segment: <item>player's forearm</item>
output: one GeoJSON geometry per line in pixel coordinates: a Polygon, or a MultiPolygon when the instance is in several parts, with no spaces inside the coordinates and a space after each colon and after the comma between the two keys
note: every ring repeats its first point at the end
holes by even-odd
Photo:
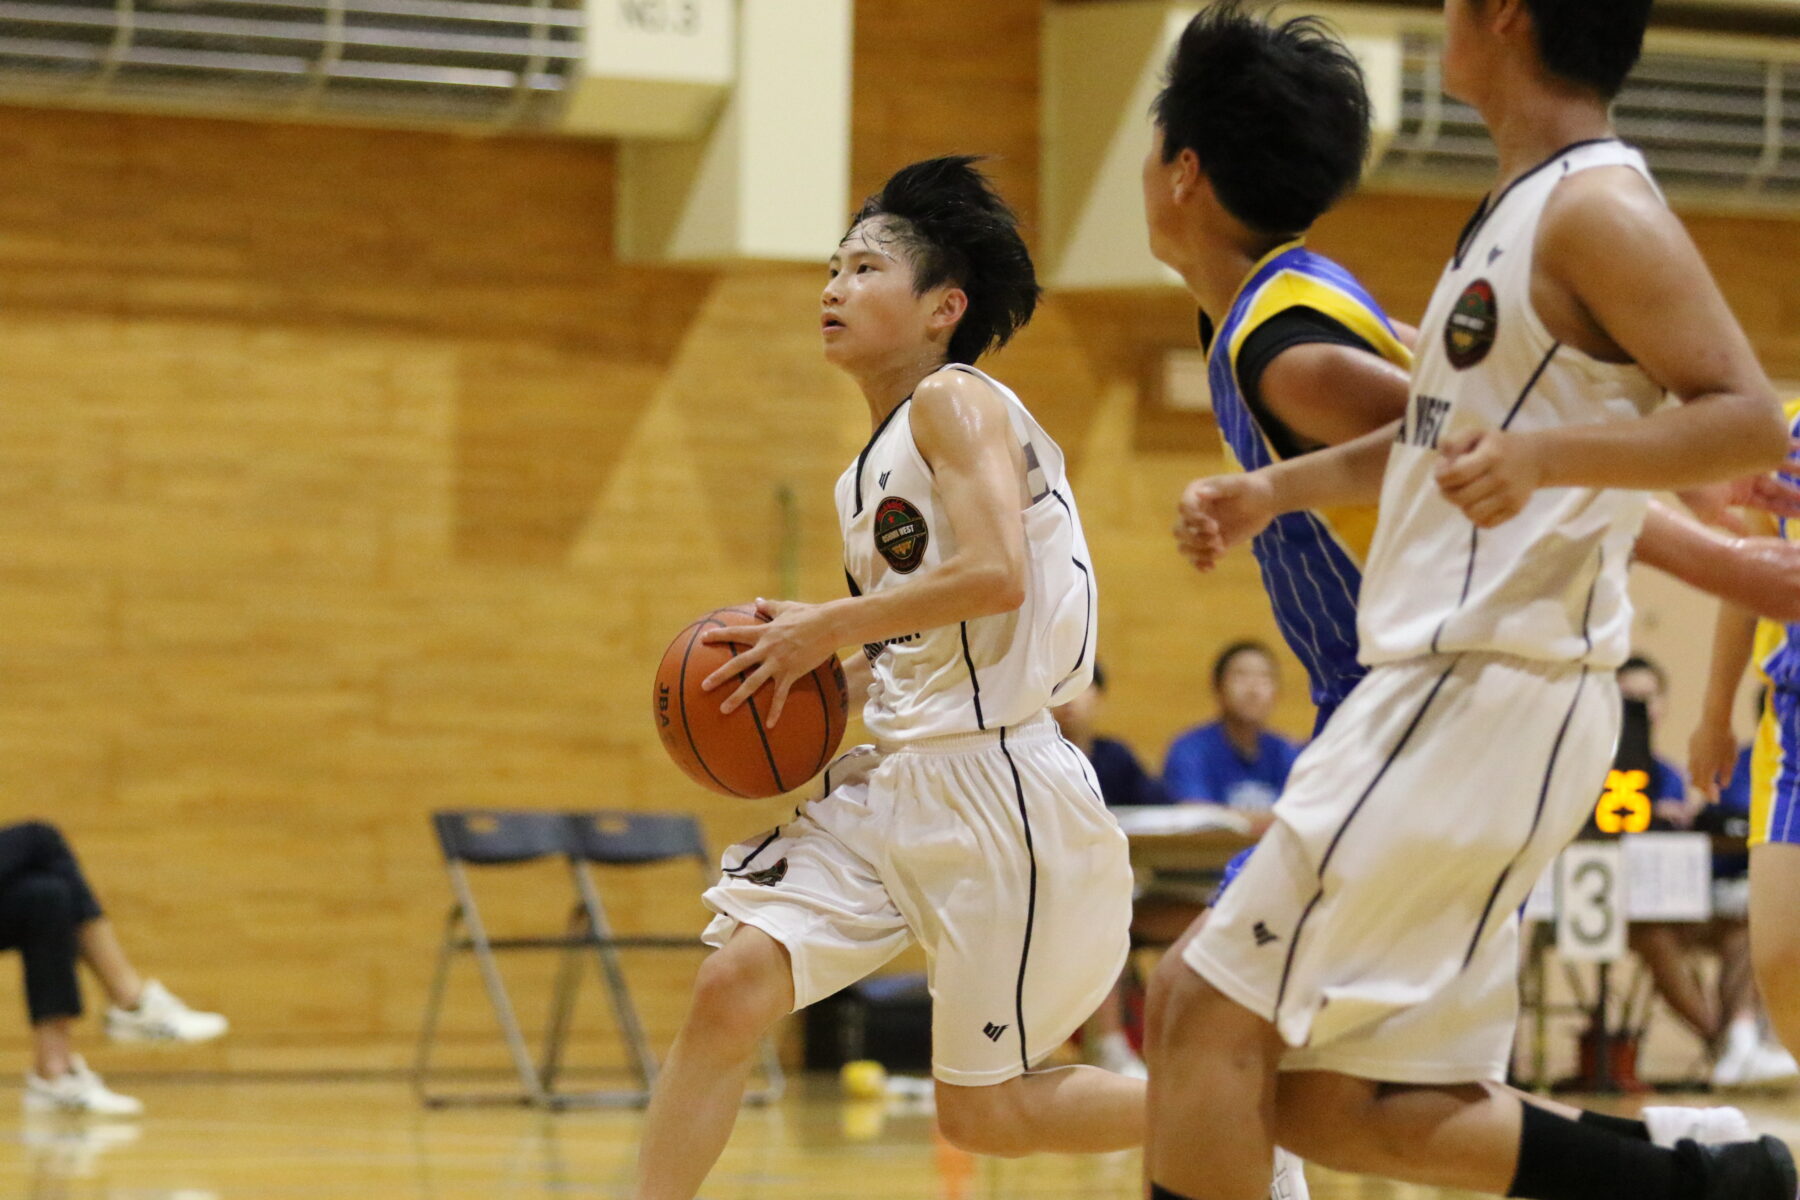
{"type": "Polygon", "coordinates": [[[1773,538],[1741,538],[1728,536],[1660,503],[1653,503],[1638,543],[1638,560],[1694,587],[1763,616],[1782,621],[1800,620],[1800,545],[1773,538]]]}
{"type": "Polygon", "coordinates": [[[1288,460],[1265,469],[1277,513],[1312,509],[1376,503],[1380,497],[1382,481],[1400,422],[1396,421],[1352,441],[1288,460]]]}
{"type": "Polygon", "coordinates": [[[1788,439],[1779,406],[1770,395],[1717,394],[1659,411],[1639,420],[1566,427],[1516,435],[1534,442],[1541,467],[1540,486],[1655,490],[1676,490],[1773,471],[1781,468],[1788,452],[1788,439]]]}
{"type": "Polygon", "coordinates": [[[1023,603],[1025,584],[1023,553],[1016,560],[973,560],[957,555],[903,586],[828,602],[826,606],[837,646],[865,645],[1017,609],[1023,603]]]}
{"type": "Polygon", "coordinates": [[[1702,722],[1729,726],[1738,691],[1753,650],[1757,620],[1754,614],[1731,603],[1721,603],[1715,626],[1710,668],[1702,709],[1702,722]]]}

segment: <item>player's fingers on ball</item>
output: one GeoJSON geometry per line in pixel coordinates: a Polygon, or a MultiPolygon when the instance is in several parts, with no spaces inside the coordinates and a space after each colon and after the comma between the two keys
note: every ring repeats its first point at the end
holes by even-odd
{"type": "Polygon", "coordinates": [[[753,644],[763,635],[760,627],[752,625],[740,625],[714,628],[702,632],[700,640],[705,644],[731,644],[748,645],[753,644]]]}
{"type": "Polygon", "coordinates": [[[766,663],[758,665],[756,669],[746,676],[739,686],[721,705],[721,712],[728,715],[752,697],[771,673],[766,663]]]}
{"type": "Polygon", "coordinates": [[[773,727],[779,720],[785,708],[785,703],[793,683],[793,679],[782,679],[777,682],[769,709],[764,719],[765,727],[773,727]]]}

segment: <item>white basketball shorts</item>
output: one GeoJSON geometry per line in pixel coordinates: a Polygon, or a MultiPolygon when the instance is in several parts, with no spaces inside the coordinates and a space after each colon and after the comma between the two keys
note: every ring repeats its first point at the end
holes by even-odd
{"type": "Polygon", "coordinates": [[[852,750],[835,761],[824,775],[824,795],[802,807],[794,821],[726,851],[723,877],[703,898],[718,915],[702,935],[709,945],[722,946],[740,922],[760,929],[784,945],[792,961],[796,1009],[805,1007],[870,974],[915,940],[926,950],[933,1014],[933,1073],[946,1083],[969,1086],[998,1084],[1023,1073],[1055,1049],[1096,1010],[1112,988],[1127,957],[1133,881],[1125,837],[1101,801],[1091,766],[1045,713],[1012,729],[852,750]]]}
{"type": "Polygon", "coordinates": [[[1289,1048],[1283,1070],[1327,1070],[1382,1082],[1446,1084],[1503,1079],[1516,1027],[1518,910],[1541,874],[1579,831],[1602,792],[1620,727],[1620,694],[1609,670],[1481,654],[1437,656],[1377,667],[1359,684],[1317,740],[1300,756],[1275,811],[1276,822],[1184,955],[1184,962],[1229,998],[1275,1024],[1289,1048]]]}

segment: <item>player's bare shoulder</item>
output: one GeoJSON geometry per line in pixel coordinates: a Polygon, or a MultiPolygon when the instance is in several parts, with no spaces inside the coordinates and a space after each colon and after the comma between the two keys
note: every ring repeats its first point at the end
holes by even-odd
{"type": "Polygon", "coordinates": [[[1010,427],[1008,401],[984,378],[968,371],[946,368],[933,373],[916,386],[909,415],[914,441],[927,463],[935,465],[942,456],[960,459],[977,454],[984,444],[1000,445],[1010,427]]]}

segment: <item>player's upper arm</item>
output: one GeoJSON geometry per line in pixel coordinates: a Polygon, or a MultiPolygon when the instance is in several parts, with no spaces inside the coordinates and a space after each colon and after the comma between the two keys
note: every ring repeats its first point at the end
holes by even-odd
{"type": "Polygon", "coordinates": [[[1668,391],[1685,402],[1702,396],[1739,395],[1774,404],[1776,399],[1752,349],[1685,228],[1646,181],[1632,171],[1595,168],[1568,179],[1554,191],[1542,217],[1535,254],[1536,268],[1592,318],[1603,335],[1668,391]]]}
{"type": "Polygon", "coordinates": [[[915,391],[910,418],[914,442],[931,471],[955,538],[956,554],[967,565],[998,573],[997,585],[1018,593],[1014,605],[1023,600],[1025,553],[1022,512],[1023,460],[1007,401],[982,379],[962,371],[941,371],[922,382],[915,391]]]}
{"type": "Polygon", "coordinates": [[[1294,345],[1275,356],[1261,374],[1259,392],[1264,405],[1296,434],[1312,443],[1335,445],[1351,441],[1404,416],[1411,387],[1407,371],[1374,354],[1342,344],[1319,342],[1294,345]]]}

